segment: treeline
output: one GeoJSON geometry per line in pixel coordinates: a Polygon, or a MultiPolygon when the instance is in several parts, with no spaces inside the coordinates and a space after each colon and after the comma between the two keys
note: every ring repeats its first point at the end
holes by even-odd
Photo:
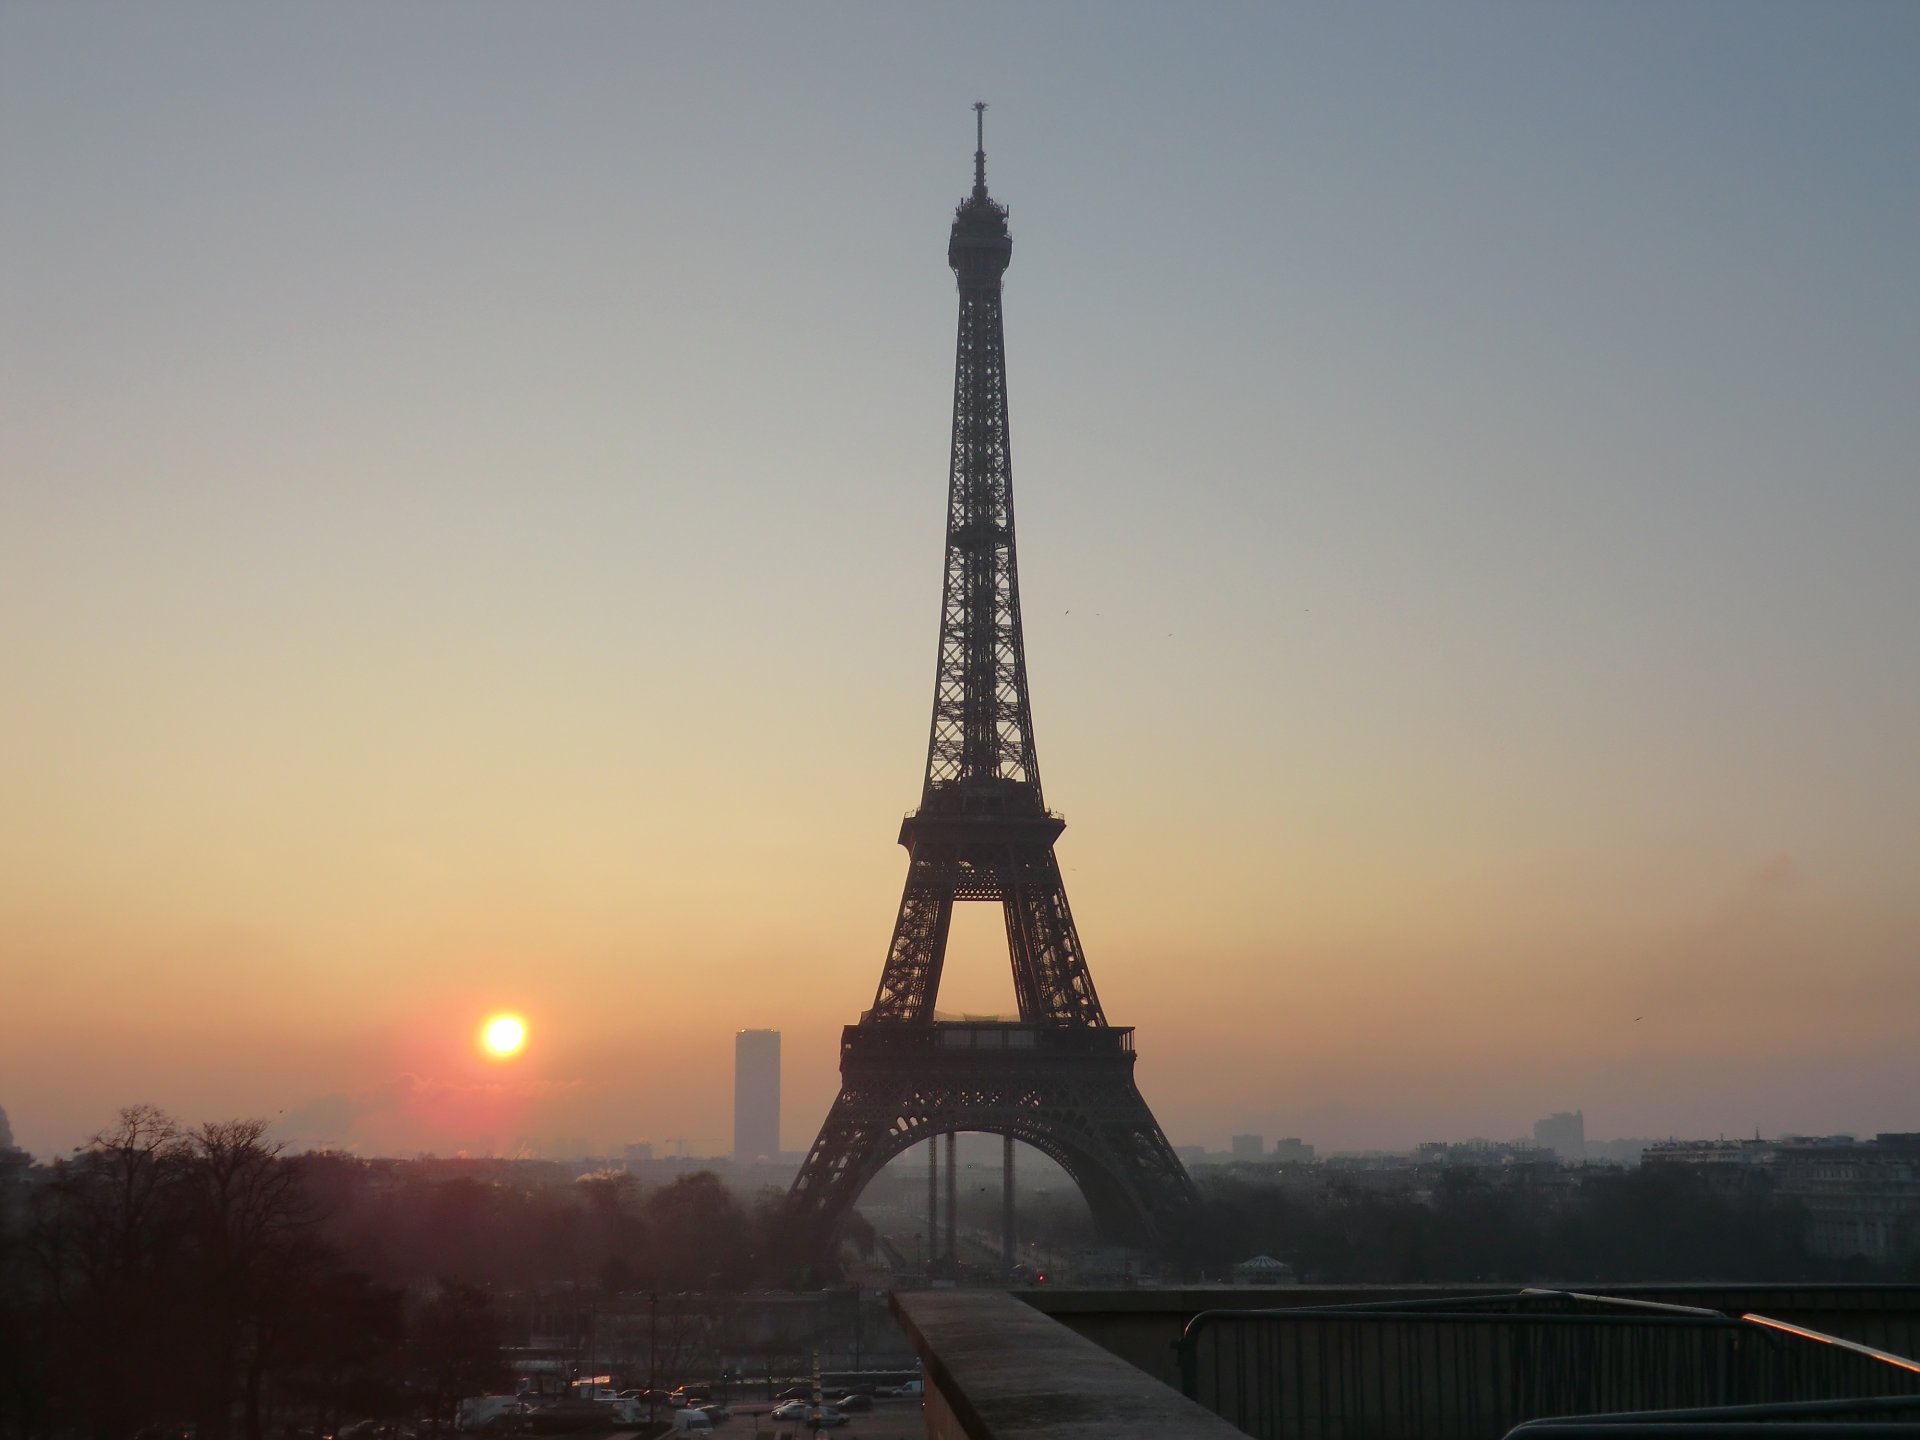
{"type": "Polygon", "coordinates": [[[1230,1175],[1203,1181],[1209,1221],[1191,1251],[1194,1262],[1220,1275],[1237,1261],[1263,1253],[1284,1260],[1308,1283],[1525,1283],[1552,1279],[1614,1282],[1699,1280],[1768,1281],[1875,1277],[1862,1264],[1820,1260],[1805,1249],[1805,1215],[1795,1206],[1779,1204],[1760,1183],[1723,1190],[1690,1166],[1645,1165],[1633,1170],[1562,1171],[1532,1179],[1461,1168],[1447,1170],[1422,1189],[1382,1193],[1332,1180],[1309,1186],[1230,1175]]]}
{"type": "MultiPolygon", "coordinates": [[[[283,1155],[262,1120],[236,1120],[187,1128],[153,1107],[132,1107],[71,1157],[47,1166],[12,1165],[0,1186],[0,1439],[177,1440],[282,1440],[327,1434],[352,1417],[444,1422],[460,1398],[505,1382],[502,1316],[522,1327],[547,1296],[728,1291],[792,1278],[793,1259],[779,1237],[779,1192],[744,1203],[707,1171],[649,1188],[616,1171],[577,1179],[557,1167],[486,1161],[371,1161],[340,1154],[283,1155]]],[[[848,1221],[849,1238],[871,1250],[872,1233],[856,1215],[848,1221]]]]}
{"type": "Polygon", "coordinates": [[[487,1294],[452,1277],[412,1288],[354,1265],[324,1238],[323,1215],[296,1164],[267,1140],[265,1122],[240,1119],[185,1129],[159,1110],[135,1106],[68,1160],[15,1175],[0,1223],[0,1436],[122,1440],[136,1436],[229,1440],[327,1433],[348,1416],[444,1417],[458,1398],[500,1381],[500,1339],[487,1294]]]}
{"type": "Polygon", "coordinates": [[[296,1159],[304,1188],[325,1216],[325,1234],[341,1252],[367,1271],[405,1282],[446,1276],[489,1288],[522,1290],[559,1285],[599,1290],[720,1291],[741,1289],[780,1269],[780,1192],[771,1190],[744,1204],[712,1172],[694,1172],[650,1189],[625,1172],[610,1171],[574,1179],[545,1174],[543,1168],[491,1161],[366,1162],[350,1156],[315,1154],[296,1159]]]}

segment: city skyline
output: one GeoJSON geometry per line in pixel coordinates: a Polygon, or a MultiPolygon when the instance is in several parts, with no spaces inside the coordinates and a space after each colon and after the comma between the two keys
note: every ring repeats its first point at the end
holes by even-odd
{"type": "MultiPolygon", "coordinates": [[[[969,172],[972,99],[991,101],[988,151],[1017,245],[1006,302],[1033,701],[1074,909],[1109,1010],[1142,1031],[1141,1083],[1171,1137],[1297,1134],[1327,1150],[1526,1131],[1542,1115],[1579,1106],[1594,1136],[1911,1130],[1920,996],[1920,781],[1919,486],[1920,287],[1911,158],[1920,16],[1894,7],[1685,4],[1650,14],[1607,7],[1059,13],[601,12],[553,23],[516,9],[238,15],[208,7],[9,9],[0,19],[4,367],[0,955],[10,1019],[0,1098],[27,1149],[63,1151],[136,1102],[199,1119],[258,1114],[391,1154],[543,1132],[619,1142],[728,1134],[727,1036],[746,1026],[785,1034],[784,1148],[800,1147],[832,1099],[839,1029],[871,995],[924,745],[952,354],[944,228],[969,172]],[[506,1062],[475,1053],[474,1028],[496,1012],[526,1017],[526,1048],[506,1062]]],[[[995,917],[957,922],[944,1003],[963,1012],[1013,1009],[995,917]]]]}

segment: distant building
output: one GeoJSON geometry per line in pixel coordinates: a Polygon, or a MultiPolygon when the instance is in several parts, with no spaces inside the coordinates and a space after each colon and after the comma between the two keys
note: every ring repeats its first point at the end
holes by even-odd
{"type": "Polygon", "coordinates": [[[1583,1111],[1577,1110],[1573,1112],[1558,1112],[1534,1123],[1533,1136],[1536,1146],[1554,1152],[1563,1163],[1580,1164],[1586,1160],[1586,1148],[1583,1111]]]}
{"type": "Polygon", "coordinates": [[[1607,1141],[1588,1140],[1586,1148],[1588,1162],[1600,1162],[1627,1167],[1633,1167],[1641,1164],[1642,1154],[1658,1142],[1645,1138],[1620,1138],[1607,1141]]]}
{"type": "Polygon", "coordinates": [[[1414,1163],[1425,1166],[1501,1168],[1523,1165],[1553,1164],[1556,1158],[1554,1153],[1526,1140],[1501,1142],[1475,1137],[1462,1142],[1429,1141],[1418,1144],[1413,1155],[1414,1163]]]}
{"type": "Polygon", "coordinates": [[[1822,1258],[1845,1259],[1858,1256],[1880,1264],[1920,1257],[1920,1133],[1887,1132],[1865,1142],[1848,1135],[1817,1137],[1790,1136],[1775,1140],[1669,1141],[1650,1146],[1642,1163],[1698,1167],[1712,1186],[1727,1193],[1742,1193],[1751,1179],[1761,1177],[1777,1199],[1797,1205],[1805,1216],[1807,1249],[1822,1258]]]}
{"type": "Polygon", "coordinates": [[[777,1157],[780,1152],[780,1032],[775,1030],[743,1030],[736,1033],[734,1115],[734,1157],[747,1164],[761,1157],[777,1157]]]}
{"type": "Polygon", "coordinates": [[[1270,1158],[1281,1164],[1302,1164],[1314,1162],[1316,1148],[1297,1137],[1286,1137],[1276,1141],[1270,1158]]]}
{"type": "Polygon", "coordinates": [[[651,1162],[655,1157],[652,1142],[637,1142],[624,1145],[624,1157],[626,1165],[631,1168],[637,1165],[644,1165],[651,1162]]]}
{"type": "Polygon", "coordinates": [[[1258,1159],[1263,1157],[1265,1150],[1264,1136],[1253,1134],[1240,1134],[1231,1137],[1231,1154],[1235,1160],[1258,1159]]]}

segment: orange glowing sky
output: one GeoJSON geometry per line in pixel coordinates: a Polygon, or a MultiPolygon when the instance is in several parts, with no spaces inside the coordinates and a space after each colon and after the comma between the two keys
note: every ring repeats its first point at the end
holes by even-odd
{"type": "MultiPolygon", "coordinates": [[[[1523,1132],[1542,1114],[1581,1105],[1593,1136],[1920,1128],[1920,759],[1920,407],[1920,209],[1898,141],[1919,129],[1920,13],[1890,7],[1396,10],[1071,11],[489,10],[428,6],[347,12],[13,6],[0,19],[0,390],[0,1016],[0,1105],[36,1153],[69,1147],[135,1101],[201,1119],[278,1114],[289,1137],[388,1151],[512,1148],[550,1136],[726,1148],[735,1029],[784,1032],[786,1146],[804,1149],[833,1092],[837,1030],[870,1002],[905,868],[893,831],[919,791],[933,655],[954,319],[944,226],[970,177],[971,99],[986,95],[992,188],[1013,207],[1007,322],[1026,631],[1046,795],[1070,820],[1059,854],[1106,1012],[1139,1028],[1141,1086],[1176,1144],[1296,1133],[1326,1148],[1523,1132]],[[510,1065],[478,1052],[475,1027],[500,1011],[527,1017],[531,1041],[510,1065]]],[[[961,914],[943,1009],[1012,1008],[993,917],[961,914]]]]}

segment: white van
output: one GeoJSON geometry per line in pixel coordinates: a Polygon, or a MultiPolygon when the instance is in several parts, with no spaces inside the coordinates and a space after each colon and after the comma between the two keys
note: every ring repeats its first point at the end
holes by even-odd
{"type": "Polygon", "coordinates": [[[479,1430],[498,1415],[523,1413],[527,1407],[519,1397],[506,1395],[482,1395],[462,1398],[456,1411],[455,1428],[462,1431],[479,1430]]]}
{"type": "Polygon", "coordinates": [[[676,1436],[688,1434],[710,1434],[713,1428],[712,1420],[704,1411],[691,1407],[675,1410],[672,1416],[672,1434],[676,1436]]]}

